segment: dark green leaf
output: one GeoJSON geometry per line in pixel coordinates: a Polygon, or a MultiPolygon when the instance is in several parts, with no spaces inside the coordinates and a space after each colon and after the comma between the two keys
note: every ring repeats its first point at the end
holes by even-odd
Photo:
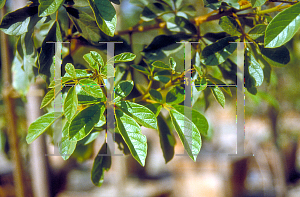
{"type": "Polygon", "coordinates": [[[137,65],[129,65],[132,67],[140,72],[141,72],[147,75],[150,75],[150,72],[145,68],[141,66],[137,65]]]}
{"type": "Polygon", "coordinates": [[[66,120],[64,127],[63,127],[61,143],[60,141],[59,145],[59,150],[60,154],[64,160],[67,160],[71,155],[74,151],[76,147],[77,142],[71,141],[69,140],[68,133],[69,122],[67,121],[66,120]]]}
{"type": "Polygon", "coordinates": [[[159,133],[161,149],[162,149],[164,158],[166,163],[170,161],[173,158],[174,154],[174,148],[176,141],[174,136],[166,122],[163,117],[164,116],[158,115],[157,117],[159,133]]]}
{"type": "Polygon", "coordinates": [[[276,15],[269,24],[266,29],[265,36],[265,43],[264,43],[266,48],[275,48],[281,46],[289,41],[296,33],[299,30],[300,26],[300,2],[295,4],[283,11],[276,15]]]}
{"type": "Polygon", "coordinates": [[[80,104],[93,104],[101,102],[99,101],[103,101],[105,100],[105,96],[104,98],[97,98],[92,96],[85,91],[82,88],[78,91],[77,96],[79,105],[80,104]]]}
{"type": "Polygon", "coordinates": [[[144,106],[136,103],[125,101],[120,101],[115,104],[122,110],[122,111],[131,117],[132,117],[140,124],[145,127],[155,129],[157,130],[157,122],[156,117],[151,110],[150,110],[144,106]]]}
{"type": "Polygon", "coordinates": [[[31,7],[26,7],[28,6],[25,7],[12,12],[6,14],[3,18],[0,25],[0,28],[5,34],[12,35],[16,36],[21,35],[25,33],[29,30],[28,27],[30,20],[34,20],[31,17],[37,14],[38,10],[38,8],[37,6],[31,7]]]}
{"type": "Polygon", "coordinates": [[[282,67],[289,63],[290,61],[290,57],[289,50],[284,46],[280,46],[282,47],[274,48],[261,48],[261,52],[263,56],[266,60],[269,63],[274,66],[282,67]]]}
{"type": "Polygon", "coordinates": [[[200,133],[201,134],[207,136],[208,132],[208,130],[209,126],[206,118],[199,112],[191,108],[181,105],[174,105],[173,107],[180,113],[184,115],[185,115],[185,112],[190,113],[191,113],[191,115],[192,119],[188,119],[190,120],[194,123],[200,133]]]}
{"type": "Polygon", "coordinates": [[[164,83],[168,83],[170,80],[170,75],[171,75],[170,71],[166,70],[164,70],[162,71],[156,72],[154,75],[153,79],[157,81],[163,82],[164,83]]]}
{"type": "Polygon", "coordinates": [[[176,110],[172,109],[170,112],[171,119],[174,126],[185,149],[192,160],[195,161],[197,156],[200,151],[202,144],[200,133],[194,123],[192,122],[187,118],[176,110]]]}
{"type": "Polygon", "coordinates": [[[141,19],[143,19],[145,21],[150,21],[159,16],[163,14],[168,11],[171,11],[171,8],[168,6],[164,4],[158,3],[149,3],[144,9],[141,14],[141,19]]]}
{"type": "Polygon", "coordinates": [[[173,16],[167,20],[167,24],[166,25],[168,29],[169,30],[173,32],[183,32],[189,34],[197,34],[197,30],[193,23],[192,23],[187,19],[181,16],[173,16]]]}
{"type": "Polygon", "coordinates": [[[152,104],[148,104],[144,106],[146,107],[152,111],[155,115],[157,117],[160,112],[160,111],[162,107],[163,106],[159,103],[152,103],[154,104],[150,103],[152,104]]]}
{"type": "Polygon", "coordinates": [[[263,43],[266,27],[267,29],[267,26],[263,24],[259,24],[255,26],[248,32],[249,37],[253,39],[254,40],[258,41],[262,41],[263,43]]]}
{"type": "Polygon", "coordinates": [[[115,102],[119,101],[119,100],[128,96],[132,90],[134,85],[133,86],[133,81],[122,81],[116,86],[115,91],[116,98],[115,96],[115,102]]]}
{"type": "Polygon", "coordinates": [[[210,45],[206,46],[203,50],[201,54],[201,61],[203,64],[211,66],[218,65],[226,61],[227,58],[236,50],[237,46],[237,44],[235,43],[230,43],[235,41],[238,37],[226,37],[210,45]]]}
{"type": "Polygon", "coordinates": [[[233,36],[241,36],[242,34],[238,24],[235,19],[231,18],[233,17],[226,16],[224,16],[220,18],[219,23],[219,24],[224,31],[233,36]]]}
{"type": "Polygon", "coordinates": [[[52,112],[44,115],[35,120],[29,127],[27,137],[26,135],[26,140],[28,144],[32,143],[32,142],[48,129],[55,121],[56,120],[61,117],[61,112],[52,112]]]}
{"type": "Polygon", "coordinates": [[[176,86],[174,87],[167,93],[166,98],[166,103],[171,105],[174,104],[178,104],[184,101],[185,97],[185,92],[184,88],[183,88],[179,86],[176,86]]]}
{"type": "Polygon", "coordinates": [[[131,153],[134,158],[143,166],[145,165],[145,161],[147,154],[147,140],[146,136],[141,133],[141,129],[137,122],[132,118],[121,111],[116,109],[115,113],[116,121],[118,130],[119,130],[131,153]]]}
{"type": "Polygon", "coordinates": [[[206,89],[207,85],[207,82],[205,78],[203,77],[200,79],[197,78],[195,81],[196,89],[199,91],[204,91],[202,90],[206,89]]]}
{"type": "Polygon", "coordinates": [[[116,25],[117,21],[116,12],[113,6],[109,1],[110,0],[103,0],[99,1],[95,0],[88,0],[91,8],[92,8],[97,23],[100,29],[106,34],[110,36],[114,36],[114,33],[116,29],[116,25]]]}
{"type": "Polygon", "coordinates": [[[99,187],[101,186],[104,180],[104,172],[109,170],[111,166],[111,156],[109,148],[107,143],[104,143],[99,151],[97,156],[95,157],[91,173],[91,177],[93,184],[99,187]],[[104,155],[105,154],[107,155],[104,155]]]}
{"type": "Polygon", "coordinates": [[[65,0],[39,0],[39,2],[38,13],[40,17],[46,16],[50,15],[54,13],[60,8],[64,1],[65,0]]]}
{"type": "Polygon", "coordinates": [[[77,110],[77,107],[78,103],[76,91],[74,86],[70,88],[65,99],[64,104],[64,114],[68,121],[70,122],[75,114],[77,110]]]}
{"type": "Polygon", "coordinates": [[[163,103],[163,99],[161,93],[158,91],[154,89],[151,89],[149,92],[150,96],[156,101],[162,103],[163,103]]]}
{"type": "Polygon", "coordinates": [[[85,91],[92,96],[93,96],[97,98],[102,98],[104,95],[102,90],[98,84],[94,81],[90,79],[81,79],[79,82],[79,83],[84,91],[85,91]]]}

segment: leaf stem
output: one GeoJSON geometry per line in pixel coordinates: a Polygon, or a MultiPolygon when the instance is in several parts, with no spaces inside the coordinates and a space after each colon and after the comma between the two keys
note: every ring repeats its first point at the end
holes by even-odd
{"type": "Polygon", "coordinates": [[[283,9],[289,8],[291,5],[288,5],[282,6],[282,4],[281,4],[277,6],[272,8],[260,11],[257,11],[257,15],[262,15],[273,12],[282,10],[283,9]]]}

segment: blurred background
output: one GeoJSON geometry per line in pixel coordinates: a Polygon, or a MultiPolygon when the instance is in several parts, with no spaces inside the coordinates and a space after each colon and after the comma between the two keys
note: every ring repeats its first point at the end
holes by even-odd
{"type": "MultiPolygon", "coordinates": [[[[300,31],[287,45],[291,55],[291,62],[283,68],[273,67],[270,84],[265,83],[259,88],[256,97],[245,91],[245,153],[255,156],[235,157],[227,155],[236,153],[237,145],[236,114],[236,88],[231,86],[232,97],[226,95],[226,104],[224,109],[211,96],[208,102],[201,98],[193,107],[203,112],[209,123],[211,135],[203,139],[202,148],[197,158],[197,162],[193,162],[184,152],[183,147],[176,133],[175,157],[166,165],[161,149],[157,132],[150,129],[143,128],[142,132],[148,137],[148,155],[145,167],[141,167],[131,156],[112,156],[112,167],[110,171],[105,173],[104,184],[99,188],[92,184],[90,177],[93,160],[103,141],[104,132],[100,133],[95,142],[75,152],[69,160],[65,161],[59,156],[50,156],[57,151],[46,134],[42,136],[29,146],[25,141],[27,129],[31,122],[44,113],[39,107],[46,87],[38,81],[30,87],[26,98],[21,98],[17,95],[11,95],[15,103],[12,107],[14,119],[7,119],[3,99],[0,95],[0,197],[6,197],[21,196],[15,187],[22,187],[26,192],[26,196],[48,197],[52,196],[63,197],[134,196],[178,197],[185,196],[189,197],[256,196],[300,196],[300,145],[299,141],[300,121],[300,74],[299,70],[300,50],[300,31]],[[17,131],[16,135],[7,132],[8,125],[12,122],[16,125],[17,131]],[[14,175],[16,170],[21,173],[21,180],[14,175]],[[21,158],[16,168],[16,157],[21,158]]],[[[126,0],[122,0],[121,5],[115,5],[118,15],[118,30],[124,30],[137,24],[142,9],[126,0]]],[[[137,33],[132,37],[133,51],[140,58],[139,52],[158,34],[164,34],[163,30],[153,30],[149,32],[137,33]]],[[[8,11],[18,9],[27,4],[25,0],[7,0],[6,7],[8,11]]],[[[203,1],[192,0],[183,2],[193,4],[197,9],[197,16],[210,12],[211,10],[203,7],[203,1]]],[[[201,25],[203,35],[206,31],[221,32],[216,21],[201,25]]],[[[15,39],[10,36],[9,49],[7,59],[11,63],[15,46],[15,39]]],[[[183,65],[183,49],[176,56],[177,62],[183,65]]],[[[1,93],[5,85],[1,80],[1,93]]],[[[125,35],[123,39],[130,40],[125,35]]],[[[221,75],[212,69],[216,75],[221,75]]],[[[1,65],[0,72],[4,72],[1,65]]],[[[82,51],[89,50],[83,47],[82,51]]],[[[0,63],[4,61],[2,57],[0,63]]]]}

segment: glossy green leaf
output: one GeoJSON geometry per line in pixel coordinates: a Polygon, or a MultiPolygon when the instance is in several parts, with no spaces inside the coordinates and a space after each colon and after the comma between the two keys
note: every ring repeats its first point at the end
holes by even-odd
{"type": "Polygon", "coordinates": [[[283,11],[282,11],[275,16],[269,24],[266,29],[265,36],[265,43],[264,43],[266,48],[275,48],[281,46],[289,41],[296,33],[299,30],[300,26],[300,2],[295,4],[283,11]]]}
{"type": "Polygon", "coordinates": [[[157,68],[170,70],[171,69],[170,66],[161,61],[154,61],[156,62],[152,63],[152,67],[153,66],[157,68]]]}
{"type": "Polygon", "coordinates": [[[94,126],[99,120],[101,115],[103,115],[105,108],[106,107],[102,104],[96,104],[86,108],[78,113],[72,120],[69,127],[69,136],[71,141],[78,141],[84,138],[90,133],[94,126]]]}
{"type": "MultiPolygon", "coordinates": [[[[99,136],[100,132],[98,131],[93,131],[83,139],[79,141],[78,140],[78,144],[86,145],[91,143],[92,142],[99,136]]],[[[104,117],[103,115],[102,117],[104,117]]]]}
{"type": "Polygon", "coordinates": [[[148,104],[144,106],[146,107],[152,111],[155,115],[157,117],[159,114],[161,110],[162,106],[160,103],[150,103],[152,104],[148,104]]]}
{"type": "Polygon", "coordinates": [[[264,5],[267,0],[251,0],[251,3],[253,8],[258,7],[264,5]]]}
{"type": "Polygon", "coordinates": [[[207,82],[205,78],[203,77],[200,79],[197,78],[195,81],[195,85],[197,90],[200,91],[204,91],[202,90],[206,89],[207,85],[207,82]]]}
{"type": "Polygon", "coordinates": [[[70,122],[66,121],[62,131],[62,138],[60,143],[59,144],[59,152],[63,159],[66,160],[69,158],[74,151],[76,147],[77,142],[71,141],[70,140],[68,136],[68,131],[69,123],[70,122]]]}
{"type": "Polygon", "coordinates": [[[263,41],[264,35],[265,35],[265,31],[267,27],[267,26],[263,24],[259,24],[255,26],[248,32],[249,37],[253,39],[254,40],[259,41],[263,41]]]}
{"type": "MultiPolygon", "coordinates": [[[[124,53],[122,53],[113,57],[114,63],[126,62],[133,61],[135,59],[136,55],[132,53],[126,52],[124,53]]],[[[107,62],[109,62],[113,59],[111,59],[107,62]]]]}
{"type": "Polygon", "coordinates": [[[133,65],[135,64],[129,66],[131,66],[132,67],[140,72],[141,72],[147,75],[150,75],[150,72],[145,68],[139,65],[133,65]]]}
{"type": "MultiPolygon", "coordinates": [[[[95,51],[91,51],[90,53],[95,62],[97,62],[97,63],[100,67],[104,65],[104,62],[100,54],[95,51]]],[[[99,69],[98,70],[99,72],[99,69]]]]}
{"type": "Polygon", "coordinates": [[[184,88],[183,88],[179,86],[176,86],[174,87],[167,93],[166,98],[166,103],[171,105],[174,104],[178,104],[184,101],[185,97],[185,92],[184,88]]]}
{"type": "Polygon", "coordinates": [[[106,34],[110,36],[114,36],[114,33],[116,29],[116,25],[117,21],[116,12],[113,6],[110,2],[109,0],[103,0],[99,1],[95,0],[88,0],[89,3],[91,8],[92,9],[97,23],[100,29],[106,34]]]}
{"type": "Polygon", "coordinates": [[[247,52],[250,64],[248,68],[250,76],[252,76],[255,80],[256,81],[255,86],[259,86],[262,85],[264,78],[263,70],[260,65],[255,58],[250,52],[247,52]]]}
{"type": "Polygon", "coordinates": [[[2,9],[4,7],[6,0],[0,0],[0,9],[2,9]]]}
{"type": "Polygon", "coordinates": [[[64,114],[68,121],[70,122],[75,114],[77,110],[77,107],[78,103],[76,91],[74,86],[70,88],[65,99],[64,104],[64,114]]]}
{"type": "MultiPolygon", "coordinates": [[[[86,71],[88,70],[80,69],[75,69],[76,74],[76,78],[87,78],[92,76],[93,75],[89,72],[86,71]]],[[[73,78],[66,72],[62,79],[63,80],[65,78],[73,78]]]]}
{"type": "Polygon", "coordinates": [[[241,36],[242,34],[238,24],[234,18],[228,16],[224,16],[220,18],[219,23],[220,27],[227,33],[233,36],[241,36]]]}
{"type": "Polygon", "coordinates": [[[44,115],[35,120],[29,127],[27,137],[26,135],[26,140],[28,144],[32,143],[32,142],[47,130],[55,121],[56,120],[61,117],[61,112],[52,112],[44,115]]]}
{"type": "Polygon", "coordinates": [[[237,46],[237,44],[235,43],[230,43],[235,41],[238,37],[226,37],[214,43],[205,47],[202,52],[201,55],[201,62],[206,65],[211,66],[218,65],[226,61],[227,58],[236,50],[237,46]]]}
{"type": "Polygon", "coordinates": [[[107,143],[104,143],[99,151],[97,156],[95,157],[91,173],[91,179],[94,185],[98,186],[99,187],[101,186],[104,180],[104,172],[109,170],[111,166],[111,156],[109,148],[107,143]]]}
{"type": "Polygon", "coordinates": [[[64,1],[65,0],[39,0],[39,4],[38,13],[40,17],[46,16],[50,15],[54,13],[60,8],[64,1]]]}
{"type": "Polygon", "coordinates": [[[192,119],[188,119],[190,120],[194,123],[200,133],[201,134],[207,136],[208,132],[208,130],[209,126],[206,118],[199,112],[198,111],[188,107],[181,105],[174,105],[173,107],[180,113],[184,115],[185,115],[185,112],[190,113],[191,113],[191,115],[192,119]]]}
{"type": "Polygon", "coordinates": [[[125,101],[120,101],[115,104],[119,107],[120,111],[121,110],[128,115],[133,118],[140,124],[145,127],[155,129],[157,130],[157,122],[156,117],[151,110],[150,110],[144,106],[136,103],[125,101]]]}
{"type": "Polygon", "coordinates": [[[95,127],[102,127],[105,123],[106,125],[106,119],[104,115],[102,116],[101,116],[99,121],[97,121],[99,122],[95,124],[95,127]]]}
{"type": "Polygon", "coordinates": [[[124,98],[128,96],[132,90],[133,88],[133,81],[122,81],[116,86],[115,91],[115,102],[119,101],[122,98],[124,98]]]}
{"type": "Polygon", "coordinates": [[[126,143],[133,157],[143,166],[145,165],[145,161],[147,154],[147,140],[146,136],[141,133],[141,129],[137,122],[132,118],[121,111],[116,109],[115,113],[116,121],[118,130],[119,130],[121,135],[126,143]]]}
{"type": "Polygon", "coordinates": [[[281,67],[283,67],[284,66],[290,62],[290,55],[289,50],[284,46],[280,46],[282,47],[274,48],[261,48],[261,52],[263,56],[267,62],[274,66],[281,67]]]}
{"type": "Polygon", "coordinates": [[[104,95],[102,90],[98,84],[94,81],[90,79],[81,79],[79,82],[79,83],[84,91],[85,91],[92,96],[96,97],[97,98],[102,98],[104,95]]]}
{"type": "Polygon", "coordinates": [[[106,97],[101,98],[97,98],[92,96],[82,89],[81,86],[77,86],[76,91],[77,89],[77,94],[78,104],[92,104],[99,103],[101,101],[105,101],[105,99],[106,97]]]}
{"type": "Polygon", "coordinates": [[[166,163],[173,159],[174,153],[174,147],[176,143],[175,137],[167,124],[163,116],[159,115],[157,116],[159,135],[160,139],[160,143],[164,158],[166,163]]]}
{"type": "Polygon", "coordinates": [[[48,105],[51,101],[53,101],[55,97],[54,95],[55,89],[51,89],[51,91],[50,89],[44,97],[41,103],[40,109],[41,109],[48,105]]]}
{"type": "Polygon", "coordinates": [[[67,63],[65,66],[65,69],[68,74],[74,79],[76,79],[76,72],[74,67],[71,63],[67,63]]]}
{"type": "Polygon", "coordinates": [[[177,133],[185,149],[190,157],[193,161],[196,161],[197,156],[200,151],[202,144],[200,133],[194,123],[193,123],[187,118],[176,110],[172,109],[170,112],[171,119],[177,133]]]}
{"type": "Polygon", "coordinates": [[[155,100],[158,102],[163,103],[163,99],[161,93],[158,91],[154,89],[151,89],[149,92],[150,96],[155,100]]]}
{"type": "Polygon", "coordinates": [[[81,8],[76,9],[71,7],[66,7],[67,12],[70,18],[74,24],[79,33],[86,39],[91,42],[96,44],[97,43],[98,43],[101,38],[100,34],[100,30],[96,22],[95,18],[91,16],[83,10],[79,9],[81,8]]]}
{"type": "Polygon", "coordinates": [[[88,53],[83,56],[83,57],[85,61],[89,64],[89,68],[92,70],[97,70],[95,71],[99,72],[99,67],[97,63],[92,56],[91,53],[88,53]]]}
{"type": "Polygon", "coordinates": [[[26,7],[28,6],[25,7],[6,14],[3,18],[0,25],[0,28],[5,34],[17,36],[21,35],[25,33],[29,30],[28,28],[29,24],[32,19],[32,16],[36,15],[38,11],[38,9],[36,6],[32,7],[26,7]]]}
{"type": "MultiPolygon", "coordinates": [[[[221,89],[217,86],[211,86],[210,88],[215,98],[222,107],[224,108],[225,104],[225,97],[221,89]]],[[[210,83],[210,85],[214,85],[215,84],[210,83]]]]}

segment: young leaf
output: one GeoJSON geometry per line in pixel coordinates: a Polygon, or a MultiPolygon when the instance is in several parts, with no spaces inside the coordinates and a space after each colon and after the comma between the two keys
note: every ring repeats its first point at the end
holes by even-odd
{"type": "Polygon", "coordinates": [[[40,17],[46,16],[50,15],[54,13],[59,9],[62,4],[63,4],[64,0],[39,0],[39,2],[38,13],[40,17]]]}
{"type": "Polygon", "coordinates": [[[147,75],[150,75],[150,72],[145,68],[139,65],[133,65],[135,64],[129,66],[131,66],[132,67],[140,72],[141,72],[147,75]]]}
{"type": "Polygon", "coordinates": [[[155,115],[157,117],[160,112],[160,111],[162,107],[162,105],[158,103],[152,103],[154,104],[150,103],[152,104],[148,104],[144,106],[146,107],[152,111],[155,115]]]}
{"type": "Polygon", "coordinates": [[[0,25],[0,28],[5,34],[17,36],[21,35],[27,32],[28,30],[28,26],[30,22],[32,19],[31,17],[37,14],[38,10],[38,8],[37,6],[31,7],[26,7],[28,6],[25,7],[6,14],[3,18],[0,25]]]}
{"type": "Polygon", "coordinates": [[[84,91],[85,91],[92,96],[96,97],[97,98],[102,98],[104,95],[102,90],[96,82],[90,79],[81,79],[79,82],[79,83],[84,91]]]}
{"type": "Polygon", "coordinates": [[[179,86],[176,86],[174,87],[167,93],[166,98],[166,103],[171,105],[173,104],[177,104],[183,102],[185,98],[185,92],[184,88],[183,88],[179,86]]]}
{"type": "MultiPolygon", "coordinates": [[[[224,108],[225,104],[225,97],[221,89],[217,86],[211,86],[210,89],[212,92],[215,98],[222,107],[224,108]]],[[[210,85],[214,85],[215,84],[209,83],[210,85]]]]}
{"type": "Polygon", "coordinates": [[[203,77],[200,79],[197,78],[195,81],[195,86],[198,91],[204,91],[202,90],[206,89],[207,85],[207,81],[206,81],[205,77],[203,77]]]}
{"type": "Polygon", "coordinates": [[[159,91],[152,89],[149,91],[149,93],[152,98],[158,102],[163,103],[163,99],[161,93],[159,91]]]}
{"type": "Polygon", "coordinates": [[[224,16],[220,18],[219,23],[220,26],[224,31],[233,36],[241,36],[242,34],[238,24],[235,19],[231,18],[233,17],[226,16],[224,16]]]}
{"type": "Polygon", "coordinates": [[[71,141],[78,141],[84,138],[90,133],[94,126],[99,120],[102,115],[103,115],[105,108],[104,104],[96,104],[86,108],[78,113],[72,120],[69,127],[69,136],[71,141]]]}
{"type": "Polygon", "coordinates": [[[133,81],[122,81],[116,86],[115,91],[116,98],[115,96],[115,102],[119,101],[122,98],[124,98],[128,96],[132,90],[134,85],[133,86],[133,81]]]}
{"type": "Polygon", "coordinates": [[[32,142],[48,129],[55,121],[56,120],[61,117],[61,113],[59,112],[52,112],[44,115],[35,120],[29,127],[27,137],[26,135],[26,140],[28,144],[32,143],[32,142]]]}
{"type": "Polygon", "coordinates": [[[192,114],[192,119],[190,119],[195,125],[201,134],[207,136],[208,132],[208,130],[209,126],[206,118],[199,112],[191,108],[181,105],[174,105],[173,107],[180,113],[184,115],[186,111],[187,113],[191,112],[192,114]]]}
{"type": "Polygon", "coordinates": [[[76,79],[76,72],[74,67],[71,63],[67,63],[65,66],[65,69],[68,74],[74,79],[76,79]]]}
{"type": "Polygon", "coordinates": [[[139,123],[143,126],[147,127],[148,128],[156,129],[157,131],[157,122],[156,117],[151,110],[150,110],[144,106],[136,103],[125,101],[120,101],[115,104],[119,107],[119,109],[128,115],[133,118],[139,123]]]}
{"type": "Polygon", "coordinates": [[[66,121],[62,131],[62,138],[60,143],[59,144],[59,150],[60,154],[64,160],[67,160],[71,155],[74,151],[76,147],[77,142],[71,141],[69,140],[68,133],[69,123],[70,122],[66,121]]]}
{"type": "Polygon", "coordinates": [[[237,44],[235,43],[230,43],[235,41],[238,37],[226,37],[214,43],[205,47],[202,52],[201,55],[201,62],[206,65],[211,66],[218,65],[226,61],[227,58],[236,50],[237,46],[237,44]]]}
{"type": "Polygon", "coordinates": [[[282,47],[274,48],[261,48],[261,52],[265,60],[269,63],[274,66],[281,67],[282,67],[289,63],[290,61],[290,55],[289,50],[284,46],[280,46],[282,47]]]}
{"type": "Polygon", "coordinates": [[[46,106],[53,100],[54,100],[55,96],[54,95],[55,89],[51,89],[51,90],[47,92],[47,93],[44,97],[41,103],[41,105],[40,109],[44,108],[46,106]]]}
{"type": "Polygon", "coordinates": [[[64,104],[64,114],[68,121],[70,122],[73,117],[75,114],[77,110],[77,107],[78,103],[76,91],[74,86],[70,88],[65,99],[64,104]]]}
{"type": "Polygon", "coordinates": [[[99,67],[94,59],[94,57],[93,59],[91,53],[88,53],[83,56],[83,57],[85,61],[89,64],[89,68],[92,70],[96,70],[99,74],[99,67]]]}
{"type": "Polygon", "coordinates": [[[97,23],[100,29],[106,34],[112,37],[113,36],[116,29],[116,25],[117,21],[116,12],[113,6],[109,1],[110,0],[103,0],[99,1],[95,0],[88,0],[89,3],[91,8],[92,9],[97,23]]]}
{"type": "Polygon", "coordinates": [[[101,186],[104,180],[104,172],[109,170],[111,166],[111,157],[109,148],[107,143],[104,143],[99,151],[97,156],[95,157],[91,173],[91,179],[94,185],[98,186],[99,187],[101,186]]]}
{"type": "Polygon", "coordinates": [[[197,156],[200,151],[202,143],[200,134],[197,128],[194,123],[193,123],[187,118],[176,110],[172,109],[170,112],[171,119],[174,126],[185,149],[192,160],[195,161],[197,156]]]}
{"type": "Polygon", "coordinates": [[[127,62],[133,61],[135,59],[136,55],[132,53],[126,52],[127,53],[122,53],[113,57],[113,59],[111,58],[112,59],[108,60],[108,62],[112,62],[112,60],[114,60],[114,63],[127,62]]]}
{"type": "Polygon", "coordinates": [[[283,11],[282,11],[275,16],[269,24],[266,29],[265,36],[265,43],[264,43],[266,48],[275,48],[281,46],[289,41],[296,33],[299,30],[300,26],[300,2],[298,2],[290,7],[283,11]]]}
{"type": "Polygon", "coordinates": [[[159,134],[160,140],[161,150],[162,148],[164,158],[166,163],[170,161],[173,158],[174,154],[174,148],[176,141],[174,136],[166,122],[163,117],[164,116],[158,115],[157,117],[159,134]]]}
{"type": "MultiPolygon", "coordinates": [[[[100,68],[101,67],[105,64],[104,63],[103,60],[100,54],[95,51],[91,51],[90,53],[91,55],[94,60],[95,61],[96,61],[100,68]]],[[[99,72],[99,69],[98,70],[99,72]]]]}
{"type": "Polygon", "coordinates": [[[146,136],[141,133],[141,129],[137,122],[132,118],[121,111],[116,109],[115,112],[116,121],[118,130],[119,130],[121,135],[126,143],[133,157],[143,166],[145,165],[145,161],[147,154],[147,140],[146,136]]]}
{"type": "Polygon", "coordinates": [[[266,4],[264,3],[268,0],[251,0],[251,3],[253,8],[261,6],[264,4],[266,4]]]}
{"type": "Polygon", "coordinates": [[[170,66],[161,61],[154,61],[156,62],[152,63],[152,67],[153,66],[157,68],[170,70],[170,66]]]}

